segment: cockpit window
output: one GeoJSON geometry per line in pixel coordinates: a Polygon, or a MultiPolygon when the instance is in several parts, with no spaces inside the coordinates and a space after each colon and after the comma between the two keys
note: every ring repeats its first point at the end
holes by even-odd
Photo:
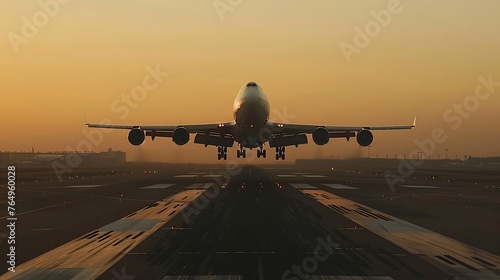
{"type": "Polygon", "coordinates": [[[246,87],[257,87],[257,84],[254,82],[251,82],[247,83],[246,87]]]}

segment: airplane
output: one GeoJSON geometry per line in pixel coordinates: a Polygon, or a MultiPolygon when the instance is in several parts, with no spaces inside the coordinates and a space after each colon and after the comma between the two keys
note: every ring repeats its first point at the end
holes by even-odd
{"type": "Polygon", "coordinates": [[[293,124],[269,121],[270,109],[269,102],[261,87],[256,82],[247,82],[240,90],[233,104],[233,121],[217,123],[201,124],[169,125],[122,125],[85,123],[89,128],[125,129],[129,130],[128,140],[133,146],[141,145],[145,140],[146,136],[150,136],[152,141],[157,137],[171,138],[176,145],[186,145],[190,140],[190,134],[195,134],[193,143],[209,146],[217,146],[218,160],[227,160],[227,147],[233,147],[234,142],[238,143],[237,158],[246,158],[246,148],[252,149],[257,148],[257,157],[266,158],[266,151],[263,144],[269,143],[269,147],[276,149],[275,160],[285,160],[285,147],[290,146],[296,146],[308,143],[307,134],[311,134],[314,142],[318,145],[324,145],[328,143],[330,138],[346,138],[347,142],[352,137],[356,137],[357,142],[361,147],[369,146],[373,140],[372,130],[387,130],[410,129],[416,126],[416,117],[412,125],[374,126],[337,126],[302,124],[293,124]]]}

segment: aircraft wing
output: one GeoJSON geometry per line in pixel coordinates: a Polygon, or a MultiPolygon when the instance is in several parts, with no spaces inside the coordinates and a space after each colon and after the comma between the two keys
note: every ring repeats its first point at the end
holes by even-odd
{"type": "Polygon", "coordinates": [[[307,133],[305,134],[313,133],[317,128],[322,127],[326,129],[330,132],[338,132],[359,131],[364,129],[367,130],[393,130],[410,129],[416,126],[416,117],[412,125],[400,125],[378,126],[337,126],[323,125],[301,124],[293,124],[281,123],[269,122],[270,129],[274,132],[285,134],[307,133]]]}
{"type": "Polygon", "coordinates": [[[156,131],[163,132],[172,131],[179,127],[183,127],[187,129],[191,133],[210,131],[215,130],[219,131],[223,128],[233,127],[234,123],[232,122],[226,122],[224,123],[201,124],[169,125],[126,125],[104,124],[98,124],[86,123],[86,125],[91,128],[117,129],[126,129],[130,130],[135,128],[139,128],[145,131],[156,131]]]}
{"type": "Polygon", "coordinates": [[[306,134],[312,134],[314,142],[319,145],[323,145],[327,143],[330,138],[345,138],[349,141],[350,137],[355,137],[361,146],[367,146],[371,144],[373,136],[369,130],[393,130],[410,129],[416,126],[416,117],[411,125],[399,125],[377,126],[341,126],[323,125],[301,124],[293,124],[272,122],[268,122],[268,128],[270,132],[270,147],[286,146],[306,144],[307,140],[306,134]]]}
{"type": "Polygon", "coordinates": [[[180,129],[179,133],[184,132],[190,134],[196,134],[195,136],[194,143],[218,146],[226,146],[231,147],[234,141],[232,133],[232,129],[235,124],[234,122],[225,122],[221,123],[193,124],[165,125],[131,125],[109,124],[104,124],[86,123],[86,125],[91,128],[114,129],[121,129],[130,130],[129,141],[132,133],[135,131],[135,136],[140,135],[141,131],[144,136],[150,136],[153,141],[157,137],[172,137],[175,143],[174,135],[174,131],[179,128],[180,129]]]}

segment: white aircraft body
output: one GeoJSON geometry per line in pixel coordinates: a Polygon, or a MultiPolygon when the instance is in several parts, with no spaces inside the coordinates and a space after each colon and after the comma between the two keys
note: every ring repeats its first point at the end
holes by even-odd
{"type": "Polygon", "coordinates": [[[238,143],[237,158],[246,157],[246,148],[252,149],[257,148],[257,158],[266,157],[266,151],[263,144],[268,143],[271,148],[276,148],[276,160],[285,159],[285,146],[296,146],[309,143],[306,134],[312,134],[313,141],[318,145],[324,145],[328,143],[330,138],[346,138],[348,142],[351,137],[355,137],[360,146],[369,146],[373,140],[372,130],[386,130],[409,129],[415,126],[416,117],[412,125],[382,126],[338,126],[282,123],[269,121],[270,109],[269,102],[261,87],[254,82],[249,82],[241,88],[234,102],[233,109],[233,121],[220,123],[204,124],[169,125],[124,125],[102,124],[85,124],[89,127],[97,128],[124,129],[130,130],[128,137],[129,142],[133,145],[141,145],[148,135],[153,140],[157,137],[169,137],[178,145],[184,145],[189,142],[191,133],[195,135],[194,143],[218,147],[218,160],[227,159],[227,147],[233,147],[234,142],[238,143]]]}

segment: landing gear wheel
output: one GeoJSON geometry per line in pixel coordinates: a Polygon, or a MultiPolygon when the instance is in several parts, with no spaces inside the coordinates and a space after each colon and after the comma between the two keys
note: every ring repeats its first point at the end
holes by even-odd
{"type": "Polygon", "coordinates": [[[281,147],[276,147],[276,160],[279,160],[281,158],[283,161],[285,158],[285,146],[279,146],[281,147]]]}
{"type": "Polygon", "coordinates": [[[257,150],[257,157],[259,158],[261,157],[266,158],[266,151],[267,150],[263,149],[263,145],[261,143],[259,150],[257,150]]]}
{"type": "Polygon", "coordinates": [[[242,158],[246,158],[246,150],[244,150],[241,146],[239,150],[237,150],[237,158],[244,157],[242,158]]]}
{"type": "Polygon", "coordinates": [[[218,146],[218,160],[221,160],[223,158],[225,160],[227,160],[227,147],[218,146]]]}

